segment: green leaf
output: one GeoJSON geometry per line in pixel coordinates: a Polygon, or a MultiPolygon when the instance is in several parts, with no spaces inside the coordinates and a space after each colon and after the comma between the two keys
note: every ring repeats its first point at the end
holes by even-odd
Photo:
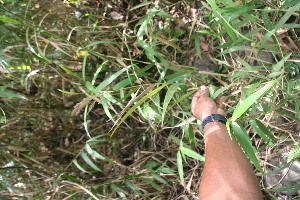
{"type": "Polygon", "coordinates": [[[109,119],[113,120],[113,116],[111,114],[109,110],[109,105],[108,107],[107,99],[103,99],[102,102],[102,106],[107,116],[108,118],[109,116],[109,119]]]}
{"type": "Polygon", "coordinates": [[[220,95],[222,93],[231,87],[233,87],[231,86],[235,83],[231,83],[231,84],[224,86],[219,89],[211,95],[211,98],[214,99],[220,95]]]}
{"type": "Polygon", "coordinates": [[[173,84],[169,87],[165,96],[164,102],[163,105],[162,118],[162,122],[163,124],[164,117],[166,113],[167,109],[168,106],[170,101],[173,97],[174,94],[177,90],[180,84],[181,83],[176,83],[178,84],[173,84]]]}
{"type": "Polygon", "coordinates": [[[22,23],[18,21],[5,16],[0,16],[0,20],[6,23],[19,24],[20,24],[22,23]]]}
{"type": "Polygon", "coordinates": [[[86,170],[78,163],[76,159],[72,161],[76,166],[77,168],[83,172],[87,173],[91,173],[86,170]]]}
{"type": "Polygon", "coordinates": [[[189,149],[182,146],[180,148],[181,153],[187,156],[198,160],[203,162],[205,161],[205,157],[203,156],[202,156],[194,151],[189,149]]]}
{"type": "Polygon", "coordinates": [[[25,96],[14,93],[9,92],[5,91],[0,91],[0,97],[13,98],[19,98],[23,99],[28,100],[25,96]]]}
{"type": "Polygon", "coordinates": [[[288,53],[283,59],[274,65],[272,67],[272,72],[279,72],[284,65],[284,64],[288,59],[291,55],[293,53],[288,53]]]}
{"type": "Polygon", "coordinates": [[[115,190],[120,197],[124,199],[128,199],[127,198],[125,194],[119,186],[115,184],[111,183],[112,184],[109,184],[113,190],[115,190]]]}
{"type": "Polygon", "coordinates": [[[277,140],[268,128],[264,126],[264,124],[259,121],[260,120],[255,119],[255,122],[258,128],[266,135],[272,140],[272,142],[276,143],[277,141],[277,140]]]}
{"type": "Polygon", "coordinates": [[[99,152],[94,151],[88,143],[87,142],[85,148],[87,152],[87,154],[88,152],[90,156],[94,159],[97,159],[95,158],[102,160],[109,161],[111,161],[98,153],[99,152]]]}
{"type": "Polygon", "coordinates": [[[182,157],[180,151],[178,151],[177,154],[177,166],[180,179],[183,185],[185,185],[184,180],[184,175],[183,168],[182,157]]]}
{"type": "Polygon", "coordinates": [[[124,122],[127,117],[131,115],[131,113],[135,111],[137,107],[138,107],[148,99],[152,96],[154,95],[166,86],[166,84],[163,85],[157,88],[142,98],[128,111],[127,112],[122,118],[118,124],[117,124],[115,128],[112,132],[111,135],[113,135],[119,126],[124,122]]]}
{"type": "Polygon", "coordinates": [[[297,116],[285,111],[281,110],[276,110],[277,113],[283,116],[285,116],[298,122],[299,124],[300,122],[300,118],[297,118],[297,116]]]}
{"type": "Polygon", "coordinates": [[[116,84],[113,88],[113,90],[118,90],[124,88],[129,85],[136,81],[137,80],[137,77],[138,77],[139,78],[143,77],[139,75],[138,76],[136,77],[136,76],[131,76],[126,79],[123,80],[116,84]]]}
{"type": "Polygon", "coordinates": [[[76,77],[82,79],[80,77],[69,69],[63,66],[58,64],[59,67],[69,74],[70,74],[76,77]]]}
{"type": "Polygon", "coordinates": [[[143,194],[134,184],[127,180],[125,180],[125,184],[129,186],[134,192],[141,196],[143,196],[143,194]]]}
{"type": "Polygon", "coordinates": [[[252,145],[251,139],[250,138],[246,132],[246,130],[240,124],[236,122],[232,122],[231,126],[236,137],[239,143],[243,149],[245,153],[259,171],[263,172],[263,170],[259,163],[259,162],[255,154],[256,152],[255,148],[252,145]]]}
{"type": "Polygon", "coordinates": [[[90,92],[94,92],[95,90],[94,86],[88,81],[85,82],[86,87],[90,92]]]}
{"type": "Polygon", "coordinates": [[[292,15],[298,10],[299,10],[300,6],[300,2],[298,2],[298,3],[288,10],[285,14],[278,22],[274,27],[274,29],[266,33],[266,35],[262,38],[261,45],[264,45],[269,38],[273,35],[275,35],[275,32],[279,29],[283,27],[283,26],[290,17],[292,15]]]}
{"type": "Polygon", "coordinates": [[[66,94],[74,94],[75,95],[79,94],[83,94],[85,93],[80,93],[70,92],[59,89],[56,89],[59,91],[66,94]]]}
{"type": "Polygon", "coordinates": [[[14,85],[15,84],[9,84],[1,86],[0,87],[0,91],[5,89],[14,85]]]}
{"type": "Polygon", "coordinates": [[[87,154],[82,151],[81,154],[82,157],[87,164],[92,168],[97,171],[102,172],[104,172],[99,168],[98,168],[94,162],[87,156],[87,154]]]}
{"type": "Polygon", "coordinates": [[[73,176],[65,175],[61,175],[62,178],[68,179],[74,182],[75,180],[75,182],[79,182],[81,181],[77,178],[73,176]]]}
{"type": "Polygon", "coordinates": [[[158,181],[170,187],[171,187],[166,180],[159,176],[155,174],[152,174],[152,177],[158,181]]]}
{"type": "Polygon", "coordinates": [[[93,79],[91,83],[93,85],[94,85],[96,80],[98,76],[98,75],[104,67],[105,65],[108,61],[107,60],[105,61],[99,66],[94,74],[93,79]]]}
{"type": "Polygon", "coordinates": [[[251,126],[258,134],[264,141],[269,143],[270,145],[270,146],[274,147],[274,144],[271,142],[270,141],[271,139],[267,137],[267,134],[257,125],[256,120],[250,120],[249,122],[251,126]]]}
{"type": "Polygon", "coordinates": [[[94,92],[96,93],[102,90],[111,83],[117,78],[124,72],[129,69],[129,68],[133,66],[134,65],[130,65],[120,70],[112,75],[108,78],[106,79],[101,83],[97,86],[94,92]]]}
{"type": "Polygon", "coordinates": [[[161,192],[163,192],[163,190],[154,182],[148,178],[141,178],[141,179],[150,185],[155,189],[161,192]]]}
{"type": "Polygon", "coordinates": [[[257,91],[251,95],[239,104],[239,105],[234,111],[232,117],[232,121],[235,121],[247,111],[260,97],[276,83],[280,78],[277,79],[272,81],[267,84],[262,88],[257,91]]]}

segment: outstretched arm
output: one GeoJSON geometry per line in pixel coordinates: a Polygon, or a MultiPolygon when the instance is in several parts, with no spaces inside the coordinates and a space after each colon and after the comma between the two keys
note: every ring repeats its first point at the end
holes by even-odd
{"type": "MultiPolygon", "coordinates": [[[[204,131],[206,159],[199,190],[199,195],[201,200],[213,199],[220,200],[228,199],[233,200],[262,200],[263,198],[258,181],[254,173],[250,162],[246,157],[240,147],[234,139],[231,140],[224,124],[217,122],[210,122],[205,126],[204,131]]],[[[201,120],[212,114],[219,114],[224,116],[225,112],[220,108],[216,104],[209,96],[207,87],[201,85],[201,89],[195,93],[192,102],[192,112],[194,116],[201,120]]]]}

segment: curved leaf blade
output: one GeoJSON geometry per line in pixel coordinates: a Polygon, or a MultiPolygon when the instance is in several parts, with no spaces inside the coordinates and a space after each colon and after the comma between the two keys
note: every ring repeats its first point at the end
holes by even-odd
{"type": "Polygon", "coordinates": [[[234,111],[232,117],[232,121],[235,121],[247,111],[260,97],[276,83],[280,78],[277,79],[272,81],[268,84],[267,84],[262,88],[257,91],[251,95],[242,102],[239,105],[234,111]]]}
{"type": "Polygon", "coordinates": [[[246,131],[239,123],[235,122],[231,123],[232,129],[239,143],[243,149],[245,153],[252,162],[257,169],[261,172],[263,172],[263,170],[259,163],[259,162],[255,154],[256,152],[255,148],[252,145],[251,139],[250,138],[246,132],[246,131]]]}

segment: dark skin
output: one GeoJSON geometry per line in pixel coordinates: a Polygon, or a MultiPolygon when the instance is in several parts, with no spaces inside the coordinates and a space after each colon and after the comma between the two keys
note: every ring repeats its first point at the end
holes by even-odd
{"type": "MultiPolygon", "coordinates": [[[[263,198],[259,183],[255,175],[250,162],[236,141],[230,138],[225,125],[219,122],[209,122],[204,129],[204,134],[206,159],[199,190],[199,196],[201,200],[262,200],[263,198]]],[[[209,97],[208,87],[202,85],[200,89],[195,93],[192,99],[191,108],[193,115],[201,121],[206,117],[212,114],[219,114],[225,116],[225,112],[216,104],[214,100],[209,97]]]]}

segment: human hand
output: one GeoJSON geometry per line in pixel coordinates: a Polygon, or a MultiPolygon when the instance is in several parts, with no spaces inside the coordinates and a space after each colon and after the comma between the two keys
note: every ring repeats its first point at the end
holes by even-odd
{"type": "Polygon", "coordinates": [[[212,98],[209,97],[208,87],[202,85],[200,88],[193,96],[191,104],[191,110],[193,115],[200,120],[203,121],[204,118],[211,115],[212,114],[219,114],[225,116],[225,114],[224,110],[219,107],[212,98]]]}

